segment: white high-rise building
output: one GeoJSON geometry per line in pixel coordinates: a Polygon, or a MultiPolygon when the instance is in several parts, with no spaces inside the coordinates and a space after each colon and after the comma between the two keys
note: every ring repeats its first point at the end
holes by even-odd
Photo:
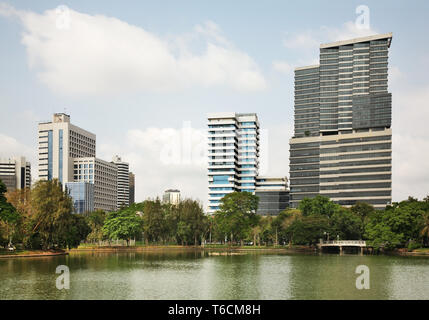
{"type": "MultiPolygon", "coordinates": [[[[48,122],[40,123],[38,127],[39,153],[39,179],[46,180],[58,179],[62,183],[64,187],[68,186],[69,193],[72,195],[74,203],[80,203],[80,205],[75,207],[77,212],[94,209],[99,209],[107,211],[115,211],[118,207],[118,165],[96,158],[96,136],[93,134],[70,123],[70,116],[63,113],[57,113],[53,115],[53,122],[48,122]],[[88,183],[93,184],[93,188],[87,185],[88,183]],[[81,205],[83,200],[86,205],[81,205]]],[[[129,191],[127,186],[127,196],[129,191]]]]}
{"type": "Polygon", "coordinates": [[[219,209],[220,199],[227,194],[234,192],[250,192],[254,194],[259,165],[259,123],[256,113],[243,114],[237,113],[217,113],[208,115],[208,140],[209,147],[208,151],[209,155],[208,176],[209,184],[208,213],[212,213],[219,209]]]}
{"type": "Polygon", "coordinates": [[[174,189],[169,189],[164,192],[163,199],[163,203],[175,205],[178,205],[180,202],[181,198],[180,194],[180,190],[174,189]]]}
{"type": "Polygon", "coordinates": [[[38,128],[38,177],[42,180],[51,180],[55,178],[62,183],[73,182],[73,158],[90,157],[95,157],[96,153],[96,138],[95,134],[89,132],[70,123],[70,116],[63,113],[54,113],[52,122],[47,122],[39,123],[38,128]]]}
{"type": "Polygon", "coordinates": [[[122,161],[121,157],[120,158],[118,155],[114,156],[112,161],[117,167],[117,207],[118,209],[124,206],[129,206],[129,197],[130,181],[129,164],[122,161]]]}
{"type": "Polygon", "coordinates": [[[15,158],[0,159],[0,179],[5,184],[8,191],[13,191],[17,189],[30,188],[31,186],[31,166],[30,162],[27,162],[25,157],[13,157],[15,158]]]}
{"type": "Polygon", "coordinates": [[[117,210],[117,167],[115,164],[93,157],[86,158],[74,158],[74,182],[86,182],[94,184],[94,209],[96,210],[100,209],[108,212],[117,210]]]}

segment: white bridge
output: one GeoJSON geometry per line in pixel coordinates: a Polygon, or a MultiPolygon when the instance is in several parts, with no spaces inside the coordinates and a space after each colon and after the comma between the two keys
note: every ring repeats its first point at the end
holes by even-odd
{"type": "Polygon", "coordinates": [[[362,247],[366,247],[366,241],[360,240],[335,240],[331,241],[322,241],[317,245],[321,247],[326,246],[345,246],[362,247]]]}
{"type": "Polygon", "coordinates": [[[343,247],[356,247],[360,248],[360,253],[363,254],[364,248],[367,248],[366,241],[360,240],[334,240],[332,241],[320,241],[317,245],[319,249],[323,251],[323,248],[330,247],[338,247],[340,251],[341,255],[343,251],[343,247]]]}

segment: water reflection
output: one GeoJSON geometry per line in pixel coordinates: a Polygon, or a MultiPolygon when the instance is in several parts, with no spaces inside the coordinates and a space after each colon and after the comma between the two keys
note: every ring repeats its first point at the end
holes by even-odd
{"type": "Polygon", "coordinates": [[[0,299],[248,299],[429,299],[429,258],[376,256],[339,255],[293,255],[252,253],[234,256],[215,256],[203,251],[178,251],[126,252],[99,253],[93,252],[76,253],[66,256],[46,258],[12,259],[0,259],[0,299]],[[55,286],[56,275],[55,270],[57,266],[64,264],[70,268],[70,290],[57,290],[55,286]],[[355,272],[357,265],[367,265],[370,270],[370,290],[357,290],[355,284],[358,276],[355,272]]]}

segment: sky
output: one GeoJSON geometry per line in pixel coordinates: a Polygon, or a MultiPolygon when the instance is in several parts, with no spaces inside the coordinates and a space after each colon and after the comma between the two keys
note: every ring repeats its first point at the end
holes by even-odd
{"type": "Polygon", "coordinates": [[[179,188],[183,196],[206,202],[208,188],[206,148],[207,114],[218,112],[254,112],[258,114],[263,136],[261,174],[275,176],[289,176],[289,141],[293,133],[293,71],[296,67],[317,64],[320,44],[374,34],[394,32],[389,55],[389,90],[393,96],[393,201],[400,201],[411,195],[420,199],[429,194],[429,82],[428,1],[347,1],[341,0],[319,1],[223,1],[98,1],[80,1],[26,0],[0,2],[0,157],[25,156],[31,161],[33,177],[37,179],[37,123],[51,119],[54,112],[70,113],[72,123],[95,134],[97,138],[97,158],[111,160],[114,155],[120,155],[136,175],[136,202],[160,196],[165,189],[179,188]]]}

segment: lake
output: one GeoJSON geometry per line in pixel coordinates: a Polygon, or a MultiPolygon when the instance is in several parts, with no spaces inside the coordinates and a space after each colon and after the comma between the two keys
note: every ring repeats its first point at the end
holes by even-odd
{"type": "Polygon", "coordinates": [[[0,259],[0,299],[174,299],[335,299],[429,299],[429,257],[371,256],[323,254],[287,254],[256,252],[229,256],[213,255],[206,251],[158,251],[143,252],[76,252],[66,256],[31,258],[0,259]],[[70,271],[70,290],[60,290],[56,289],[56,268],[60,265],[66,265],[70,271]],[[354,272],[359,264],[369,267],[369,276],[370,289],[356,289],[356,279],[360,276],[354,272]]]}

